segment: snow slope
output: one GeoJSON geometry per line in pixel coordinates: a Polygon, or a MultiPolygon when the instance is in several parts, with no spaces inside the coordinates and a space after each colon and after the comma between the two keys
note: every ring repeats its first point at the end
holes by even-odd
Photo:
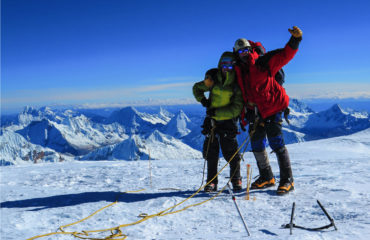
{"type": "Polygon", "coordinates": [[[44,162],[56,162],[68,160],[73,160],[73,157],[63,154],[55,152],[53,149],[42,147],[43,146],[33,144],[27,141],[22,136],[11,131],[4,131],[2,135],[0,135],[0,152],[1,154],[0,165],[24,164],[28,164],[31,162],[35,163],[44,162]]]}
{"type": "MultiPolygon", "coordinates": [[[[295,179],[296,190],[287,196],[275,196],[275,188],[251,191],[251,201],[244,200],[244,192],[236,194],[237,202],[246,221],[252,236],[248,238],[245,230],[230,196],[225,192],[215,199],[200,206],[193,207],[179,213],[150,219],[137,225],[121,228],[130,239],[300,239],[368,239],[370,235],[370,174],[370,128],[352,135],[288,145],[295,179]],[[316,228],[330,223],[316,203],[318,198],[336,222],[338,232],[332,229],[316,232],[294,229],[293,235],[289,235],[289,230],[280,228],[282,224],[289,223],[292,203],[296,202],[295,224],[316,228]]],[[[1,174],[1,228],[0,233],[1,239],[13,240],[26,239],[38,235],[56,231],[59,226],[69,224],[88,216],[97,210],[118,199],[118,203],[102,211],[88,220],[65,229],[67,231],[93,230],[109,228],[139,220],[138,215],[142,213],[153,214],[183,201],[200,187],[204,160],[184,159],[139,161],[63,162],[8,166],[0,168],[1,174]],[[143,189],[141,192],[120,194],[125,191],[143,189]],[[149,172],[151,164],[151,179],[149,172]]],[[[241,164],[245,187],[245,163],[252,163],[253,175],[257,172],[255,161],[251,153],[246,153],[244,157],[246,161],[241,164]]],[[[206,200],[210,195],[200,193],[175,209],[206,200]]],[[[219,176],[219,188],[227,182],[228,168],[219,176]]],[[[274,173],[278,178],[278,168],[275,156],[270,154],[270,159],[274,173]]],[[[39,239],[77,239],[66,235],[55,235],[39,239]]],[[[105,237],[110,233],[91,235],[91,237],[105,237]]],[[[223,166],[226,161],[219,161],[223,166]]]]}
{"type": "Polygon", "coordinates": [[[83,157],[82,160],[148,160],[149,158],[157,160],[160,159],[164,160],[173,159],[201,159],[202,155],[198,150],[193,149],[176,138],[161,133],[156,129],[151,135],[144,139],[137,135],[133,135],[128,139],[125,140],[120,143],[101,148],[91,152],[83,157]]]}

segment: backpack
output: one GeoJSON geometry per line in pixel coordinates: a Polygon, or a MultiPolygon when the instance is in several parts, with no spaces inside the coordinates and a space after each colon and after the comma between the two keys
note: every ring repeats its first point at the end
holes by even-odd
{"type": "MultiPolygon", "coordinates": [[[[250,43],[253,50],[254,48],[255,52],[257,52],[260,57],[256,60],[256,64],[259,65],[264,69],[268,71],[269,71],[271,77],[270,69],[268,67],[268,62],[272,56],[279,52],[283,50],[282,48],[267,52],[260,42],[255,42],[248,40],[250,43]]],[[[283,69],[281,68],[275,75],[274,77],[277,82],[282,86],[284,84],[285,80],[285,73],[283,69]]]]}

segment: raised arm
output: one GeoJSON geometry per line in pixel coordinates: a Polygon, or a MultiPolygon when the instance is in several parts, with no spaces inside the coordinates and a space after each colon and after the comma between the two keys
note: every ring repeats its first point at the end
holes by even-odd
{"type": "Polygon", "coordinates": [[[285,47],[280,51],[271,57],[268,63],[270,71],[273,76],[285,65],[293,58],[298,50],[298,48],[299,44],[302,39],[302,31],[296,26],[295,25],[292,29],[288,29],[288,30],[291,34],[292,35],[285,47]]]}

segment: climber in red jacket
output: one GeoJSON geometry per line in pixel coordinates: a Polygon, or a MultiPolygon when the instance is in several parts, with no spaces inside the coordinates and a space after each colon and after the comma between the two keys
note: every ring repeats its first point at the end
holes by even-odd
{"type": "Polygon", "coordinates": [[[251,136],[251,140],[252,150],[256,158],[260,176],[252,185],[251,189],[256,189],[263,188],[275,185],[275,179],[273,175],[266,151],[266,134],[269,141],[270,146],[277,155],[280,171],[280,183],[276,193],[280,195],[288,193],[294,189],[294,184],[290,161],[288,152],[286,148],[282,134],[282,112],[289,106],[289,98],[284,89],[274,78],[275,74],[294,57],[298,49],[299,44],[302,38],[302,30],[295,26],[289,30],[292,36],[284,48],[269,52],[261,56],[252,48],[248,40],[244,39],[238,39],[234,46],[234,52],[239,58],[235,68],[238,77],[240,88],[242,89],[245,105],[248,109],[246,116],[250,124],[249,129],[251,136]]]}

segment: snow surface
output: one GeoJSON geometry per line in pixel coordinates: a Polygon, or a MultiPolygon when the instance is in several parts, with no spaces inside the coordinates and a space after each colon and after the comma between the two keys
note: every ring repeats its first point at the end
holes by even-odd
{"type": "MultiPolygon", "coordinates": [[[[121,228],[129,239],[368,239],[370,235],[370,174],[370,128],[352,135],[288,145],[295,179],[296,190],[286,196],[276,196],[275,187],[264,190],[251,190],[250,201],[244,200],[245,192],[236,193],[236,200],[251,232],[251,237],[248,237],[229,194],[225,192],[213,200],[200,206],[193,207],[179,213],[150,219],[137,225],[121,228]],[[280,225],[289,223],[292,203],[296,203],[295,224],[308,227],[319,227],[330,223],[316,203],[318,198],[335,221],[338,231],[333,228],[317,232],[294,229],[293,235],[289,235],[289,229],[282,229],[280,225]]],[[[1,167],[1,228],[0,233],[1,239],[26,239],[37,235],[54,232],[62,225],[70,224],[88,216],[118,198],[119,202],[85,221],[65,229],[67,231],[75,231],[103,229],[137,221],[140,213],[154,214],[178,203],[187,198],[200,187],[204,160],[186,159],[138,161],[61,162],[19,165],[1,167]],[[143,192],[119,194],[126,191],[137,190],[145,188],[143,192]],[[152,175],[150,179],[149,165],[152,175]]],[[[246,163],[252,163],[253,177],[257,172],[255,161],[251,153],[246,153],[242,162],[243,186],[245,187],[246,163]]],[[[206,200],[211,195],[200,193],[175,209],[206,200]]],[[[227,183],[228,167],[219,176],[219,189],[227,183]]],[[[275,155],[270,154],[270,160],[274,173],[278,178],[278,168],[275,155]]],[[[39,239],[77,239],[68,235],[55,235],[39,239]]],[[[90,237],[107,237],[109,233],[90,235],[90,237]]],[[[226,163],[222,159],[221,166],[226,163]]]]}

